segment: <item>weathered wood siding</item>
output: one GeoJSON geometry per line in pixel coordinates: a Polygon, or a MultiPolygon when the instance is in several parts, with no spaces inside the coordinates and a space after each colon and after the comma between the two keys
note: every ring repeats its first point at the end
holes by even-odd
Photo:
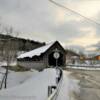
{"type": "Polygon", "coordinates": [[[44,65],[43,61],[18,61],[18,65],[19,65],[26,68],[32,68],[37,70],[41,70],[45,68],[45,63],[44,65]]]}

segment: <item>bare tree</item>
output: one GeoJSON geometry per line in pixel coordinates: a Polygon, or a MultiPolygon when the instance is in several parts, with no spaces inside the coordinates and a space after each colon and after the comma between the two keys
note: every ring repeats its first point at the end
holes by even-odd
{"type": "Polygon", "coordinates": [[[3,60],[5,60],[7,65],[6,66],[6,71],[4,76],[2,80],[1,89],[4,82],[4,88],[7,88],[7,81],[8,75],[8,71],[10,64],[12,61],[12,59],[13,61],[15,57],[18,49],[18,42],[17,44],[16,39],[17,38],[9,37],[9,35],[17,34],[16,35],[16,37],[18,36],[18,32],[15,33],[13,28],[11,27],[4,27],[4,31],[3,31],[8,37],[6,38],[8,39],[3,39],[2,42],[3,40],[2,50],[3,58],[4,56],[3,60]]]}

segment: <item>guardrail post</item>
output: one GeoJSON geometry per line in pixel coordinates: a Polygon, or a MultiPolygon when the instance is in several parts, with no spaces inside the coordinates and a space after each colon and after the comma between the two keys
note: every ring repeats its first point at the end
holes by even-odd
{"type": "Polygon", "coordinates": [[[56,88],[56,86],[48,86],[48,98],[56,88]]]}
{"type": "Polygon", "coordinates": [[[48,86],[48,98],[52,93],[52,91],[51,86],[48,86]]]}
{"type": "Polygon", "coordinates": [[[56,83],[58,84],[62,76],[62,71],[59,67],[58,69],[59,69],[58,77],[56,77],[56,83]]]}

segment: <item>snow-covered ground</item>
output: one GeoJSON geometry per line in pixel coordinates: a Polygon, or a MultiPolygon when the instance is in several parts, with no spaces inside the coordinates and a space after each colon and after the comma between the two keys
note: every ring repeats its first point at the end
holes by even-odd
{"type": "Polygon", "coordinates": [[[78,94],[80,92],[78,84],[76,84],[80,81],[70,78],[70,74],[72,73],[65,71],[64,70],[63,74],[64,72],[63,79],[60,90],[57,100],[77,100],[73,97],[74,93],[78,94]]]}
{"type": "MultiPolygon", "coordinates": [[[[1,63],[0,61],[0,66],[7,66],[7,62],[6,61],[2,61],[1,63]]],[[[17,61],[14,61],[10,62],[11,67],[12,66],[15,66],[17,63],[17,61]]]]}
{"type": "MultiPolygon", "coordinates": [[[[19,85],[23,83],[28,79],[31,77],[33,76],[31,75],[34,75],[39,72],[35,70],[22,72],[18,72],[10,71],[9,69],[8,74],[7,86],[8,88],[15,87],[17,85],[19,85]]],[[[5,72],[7,71],[2,67],[0,67],[0,82],[1,82],[5,72]]]]}
{"type": "Polygon", "coordinates": [[[39,72],[35,71],[29,71],[21,72],[17,72],[9,71],[8,80],[7,84],[8,82],[7,86],[8,84],[8,88],[15,87],[17,85],[19,85],[25,82],[26,80],[27,82],[27,79],[31,78],[33,74],[33,76],[37,75],[35,74],[39,72]]]}
{"type": "MultiPolygon", "coordinates": [[[[33,72],[35,71],[31,72],[10,72],[8,79],[8,83],[10,87],[7,89],[6,90],[4,89],[0,91],[0,100],[47,100],[48,96],[48,86],[55,85],[56,85],[56,70],[54,69],[49,68],[47,69],[46,69],[41,72],[33,72]],[[10,86],[12,85],[13,87],[10,86]]],[[[59,93],[57,99],[58,100],[72,100],[73,97],[73,100],[74,100],[73,96],[71,94],[74,92],[78,93],[79,91],[78,81],[73,79],[69,77],[70,73],[66,71],[64,71],[63,79],[62,82],[59,93]]]]}
{"type": "Polygon", "coordinates": [[[72,64],[71,63],[67,64],[67,65],[81,67],[79,66],[88,67],[100,67],[100,64],[82,64],[78,63],[72,64]]]}
{"type": "MultiPolygon", "coordinates": [[[[100,67],[92,67],[82,66],[84,67],[77,66],[79,67],[75,66],[67,66],[65,67],[71,69],[75,69],[88,70],[100,70],[100,67]]],[[[100,65],[99,64],[99,66],[100,66],[100,65]]]]}

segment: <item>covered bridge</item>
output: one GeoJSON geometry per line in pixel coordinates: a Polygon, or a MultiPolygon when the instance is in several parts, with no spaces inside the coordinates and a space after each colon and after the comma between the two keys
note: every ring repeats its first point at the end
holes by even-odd
{"type": "Polygon", "coordinates": [[[33,50],[20,55],[21,56],[17,57],[18,65],[28,68],[32,68],[36,69],[41,70],[47,67],[55,67],[56,65],[59,66],[64,67],[66,62],[66,52],[65,50],[58,41],[57,41],[47,44],[46,45],[33,50]]]}

